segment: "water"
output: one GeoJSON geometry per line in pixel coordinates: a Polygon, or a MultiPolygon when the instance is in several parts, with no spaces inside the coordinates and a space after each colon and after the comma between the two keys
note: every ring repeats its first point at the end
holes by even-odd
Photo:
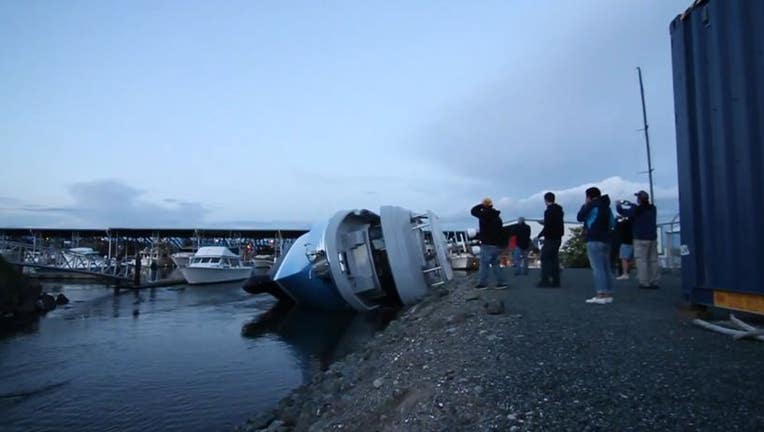
{"type": "Polygon", "coordinates": [[[47,292],[63,292],[73,302],[53,311],[25,330],[0,338],[0,416],[4,430],[13,431],[143,431],[147,430],[188,431],[228,430],[260,412],[270,409],[283,397],[337,357],[352,349],[384,324],[378,318],[358,315],[294,310],[286,312],[274,308],[275,302],[268,296],[253,296],[242,291],[239,282],[232,284],[154,289],[117,295],[104,285],[86,284],[46,285],[47,292]]]}

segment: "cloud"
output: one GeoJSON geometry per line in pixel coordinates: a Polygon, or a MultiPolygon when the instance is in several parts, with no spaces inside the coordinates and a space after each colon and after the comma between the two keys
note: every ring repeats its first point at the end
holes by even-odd
{"type": "MultiPolygon", "coordinates": [[[[504,195],[494,199],[494,206],[502,212],[502,217],[506,222],[521,216],[531,219],[541,219],[545,208],[543,198],[544,193],[551,191],[556,194],[556,202],[564,208],[566,221],[575,221],[577,211],[583,203],[586,189],[593,186],[599,187],[603,194],[608,194],[612,201],[626,199],[634,201],[634,193],[640,190],[649,191],[649,184],[627,180],[620,177],[614,176],[595,182],[590,182],[567,188],[543,190],[526,197],[518,198],[504,195]]],[[[655,203],[658,209],[659,222],[670,220],[678,214],[678,187],[663,187],[657,186],[655,190],[655,203]]],[[[462,229],[476,226],[476,220],[469,215],[469,208],[465,207],[462,212],[443,215],[441,217],[447,229],[462,229]]]]}
{"type": "Polygon", "coordinates": [[[67,206],[49,207],[34,205],[24,205],[0,210],[0,224],[6,226],[86,227],[184,227],[197,226],[203,223],[207,209],[199,203],[187,202],[171,199],[156,203],[144,197],[145,192],[131,187],[117,180],[98,180],[73,184],[67,189],[73,203],[67,206]]]}
{"type": "Polygon", "coordinates": [[[15,198],[9,197],[0,196],[0,206],[9,206],[18,205],[22,202],[21,201],[15,198]]]}
{"type": "Polygon", "coordinates": [[[557,9],[559,16],[571,17],[557,25],[546,25],[543,34],[539,34],[536,26],[518,29],[517,37],[533,40],[527,47],[508,54],[508,64],[500,77],[475,87],[471,95],[461,98],[434,115],[430,126],[421,130],[420,140],[427,144],[418,146],[423,155],[429,155],[453,172],[501,186],[513,194],[523,194],[537,188],[587,180],[593,177],[630,176],[646,169],[643,134],[637,130],[643,126],[635,65],[642,64],[646,77],[646,91],[653,144],[653,162],[662,181],[672,181],[675,177],[675,160],[669,38],[665,30],[673,7],[654,2],[639,9],[614,7],[608,2],[588,0],[560,5],[557,9]],[[588,13],[597,10],[608,10],[607,20],[599,13],[588,13]],[[650,23],[650,28],[664,31],[646,31],[645,23],[650,23]]]}

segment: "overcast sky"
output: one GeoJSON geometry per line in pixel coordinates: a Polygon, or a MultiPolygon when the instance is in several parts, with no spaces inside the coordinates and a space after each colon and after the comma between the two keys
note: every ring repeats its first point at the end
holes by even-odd
{"type": "Polygon", "coordinates": [[[619,200],[647,186],[645,149],[636,65],[643,68],[659,209],[664,220],[676,214],[677,186],[669,23],[691,0],[467,1],[291,1],[287,2],[133,1],[0,1],[0,147],[4,158],[0,172],[0,226],[100,227],[115,226],[178,227],[301,227],[343,208],[371,208],[389,203],[438,213],[451,226],[474,226],[467,211],[485,196],[492,196],[505,219],[540,216],[543,211],[541,196],[547,189],[559,192],[568,218],[573,219],[587,185],[596,184],[619,200]]]}

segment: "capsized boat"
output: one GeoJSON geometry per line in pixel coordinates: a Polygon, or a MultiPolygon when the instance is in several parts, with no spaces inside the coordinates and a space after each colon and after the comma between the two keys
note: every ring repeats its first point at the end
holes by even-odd
{"type": "Polygon", "coordinates": [[[190,260],[188,265],[180,269],[184,277],[189,284],[207,284],[236,281],[247,279],[250,275],[252,271],[252,266],[244,264],[239,256],[230,251],[228,248],[219,246],[200,247],[190,260]]]}
{"type": "Polygon", "coordinates": [[[448,247],[437,217],[433,213],[417,214],[401,207],[383,206],[378,214],[368,210],[340,210],[326,222],[315,226],[295,241],[293,246],[276,263],[269,277],[253,277],[243,288],[250,293],[267,292],[282,298],[287,297],[299,305],[323,309],[369,311],[384,305],[411,304],[421,299],[431,287],[443,284],[454,277],[448,258],[448,247]]]}

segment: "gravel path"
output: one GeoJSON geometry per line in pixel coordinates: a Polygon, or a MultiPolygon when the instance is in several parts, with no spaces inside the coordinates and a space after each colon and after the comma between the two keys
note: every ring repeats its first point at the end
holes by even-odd
{"type": "Polygon", "coordinates": [[[534,288],[538,274],[512,278],[509,290],[474,291],[475,276],[463,277],[403,313],[362,350],[346,357],[283,400],[276,411],[253,419],[244,430],[480,431],[559,430],[581,431],[674,430],[764,430],[764,342],[740,341],[691,326],[692,314],[679,308],[680,288],[677,276],[664,276],[661,290],[638,290],[635,281],[617,281],[615,302],[610,305],[585,305],[584,300],[593,295],[591,272],[587,270],[565,270],[562,289],[534,288]]]}

